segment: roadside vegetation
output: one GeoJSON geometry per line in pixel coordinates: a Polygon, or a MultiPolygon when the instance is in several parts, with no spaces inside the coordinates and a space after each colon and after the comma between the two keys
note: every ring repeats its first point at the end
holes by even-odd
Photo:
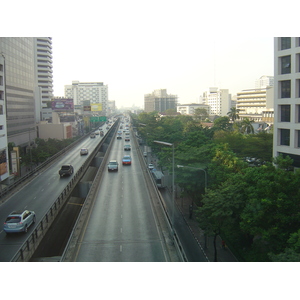
{"type": "Polygon", "coordinates": [[[205,230],[207,234],[214,236],[220,235],[240,261],[300,261],[300,171],[290,172],[292,161],[289,157],[285,158],[279,157],[273,160],[272,153],[273,134],[264,132],[254,134],[252,122],[248,120],[239,121],[238,110],[233,109],[224,117],[217,118],[211,126],[203,126],[201,120],[207,122],[205,114],[201,112],[194,118],[185,115],[159,117],[156,112],[131,115],[134,125],[137,129],[139,135],[151,148],[158,158],[160,166],[172,172],[172,148],[156,144],[154,140],[162,141],[174,144],[175,166],[180,165],[193,168],[176,168],[176,176],[175,183],[184,191],[182,196],[186,199],[192,200],[197,208],[197,219],[201,228],[205,230]],[[207,188],[205,188],[205,172],[207,176],[207,188]]]}

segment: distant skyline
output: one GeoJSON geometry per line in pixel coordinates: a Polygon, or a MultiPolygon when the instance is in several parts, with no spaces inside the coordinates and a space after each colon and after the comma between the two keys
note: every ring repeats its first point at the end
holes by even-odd
{"type": "Polygon", "coordinates": [[[99,40],[89,36],[76,37],[77,45],[70,51],[69,45],[74,45],[74,36],[52,36],[54,92],[54,96],[64,96],[64,85],[69,85],[75,80],[82,82],[92,81],[96,82],[100,81],[108,85],[109,100],[115,100],[118,107],[135,105],[143,108],[144,102],[144,94],[152,93],[154,89],[167,89],[167,93],[178,95],[178,103],[185,103],[198,102],[201,95],[211,87],[217,87],[221,89],[229,89],[230,94],[234,95],[241,90],[255,88],[255,81],[264,75],[274,76],[273,37],[219,37],[209,43],[204,37],[202,44],[201,39],[186,40],[184,45],[175,47],[168,41],[164,42],[164,36],[158,35],[156,41],[145,47],[147,36],[135,42],[132,36],[132,42],[125,47],[116,39],[108,45],[103,45],[101,41],[109,39],[108,35],[99,40]]]}

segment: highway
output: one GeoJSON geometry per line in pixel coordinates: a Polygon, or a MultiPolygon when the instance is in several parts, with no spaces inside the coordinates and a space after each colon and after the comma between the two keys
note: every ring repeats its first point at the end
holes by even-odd
{"type": "MultiPolygon", "coordinates": [[[[80,149],[84,147],[89,148],[89,155],[102,138],[98,134],[95,138],[87,137],[59,159],[45,170],[35,175],[35,178],[26,185],[18,192],[13,195],[0,206],[0,259],[1,262],[10,261],[15,253],[24,242],[29,234],[33,231],[35,227],[61,193],[73,176],[60,178],[58,172],[62,164],[71,163],[74,167],[74,174],[87,158],[87,156],[80,156],[80,149]],[[29,228],[27,234],[21,233],[6,235],[2,228],[2,225],[8,215],[13,211],[21,211],[26,209],[35,211],[36,215],[36,223],[29,228]]],[[[106,125],[102,126],[105,133],[106,131],[106,125]]]]}
{"type": "Polygon", "coordinates": [[[123,133],[123,138],[112,140],[113,144],[109,156],[108,160],[115,159],[119,162],[119,170],[116,172],[108,172],[106,167],[101,180],[99,192],[96,197],[94,206],[89,217],[88,222],[84,230],[84,234],[76,250],[75,261],[83,262],[158,262],[169,261],[163,238],[158,227],[157,221],[151,203],[151,198],[148,193],[141,166],[138,159],[137,149],[132,141],[132,135],[130,142],[125,142],[123,133]],[[122,166],[122,159],[125,154],[130,154],[132,158],[132,162],[131,166],[122,166]],[[123,145],[131,143],[131,151],[127,151],[123,150],[123,145]]]}

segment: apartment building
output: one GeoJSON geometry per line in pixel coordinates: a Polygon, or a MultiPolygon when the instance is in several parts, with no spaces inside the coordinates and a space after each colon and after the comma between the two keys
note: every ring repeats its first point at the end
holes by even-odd
{"type": "Polygon", "coordinates": [[[155,111],[160,112],[160,113],[165,111],[168,109],[172,109],[177,110],[177,99],[178,99],[177,95],[175,95],[167,94],[167,90],[165,89],[157,89],[159,90],[155,90],[150,94],[145,94],[144,97],[144,111],[148,113],[149,112],[155,111]]]}
{"type": "Polygon", "coordinates": [[[281,154],[285,156],[288,155],[294,160],[293,167],[300,168],[300,37],[276,37],[274,40],[274,83],[275,87],[274,94],[274,127],[273,150],[273,156],[275,157],[281,154]]]}
{"type": "Polygon", "coordinates": [[[108,86],[103,84],[103,82],[86,82],[72,81],[72,85],[65,85],[65,97],[70,98],[74,100],[74,105],[83,105],[83,101],[89,101],[91,106],[92,105],[99,108],[94,111],[100,115],[107,116],[108,106],[108,86]]]}
{"type": "Polygon", "coordinates": [[[216,87],[213,87],[209,88],[209,91],[204,92],[202,98],[203,103],[210,106],[210,114],[213,115],[223,116],[227,116],[227,114],[230,110],[231,106],[231,94],[229,94],[229,90],[227,89],[219,89],[216,87]]]}

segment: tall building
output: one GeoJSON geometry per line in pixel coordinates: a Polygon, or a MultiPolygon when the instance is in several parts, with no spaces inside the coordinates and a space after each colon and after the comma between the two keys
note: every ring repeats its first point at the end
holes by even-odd
{"type": "Polygon", "coordinates": [[[273,109],[274,88],[269,86],[266,88],[261,88],[244,90],[238,93],[237,94],[237,99],[236,108],[239,109],[239,116],[241,120],[247,118],[256,122],[262,122],[263,112],[267,109],[273,109]]]}
{"type": "Polygon", "coordinates": [[[274,94],[274,127],[273,150],[273,156],[277,157],[280,153],[284,156],[288,155],[294,160],[293,167],[300,168],[300,37],[278,37],[274,39],[274,83],[275,87],[274,94]]]}
{"type": "Polygon", "coordinates": [[[227,116],[227,114],[230,110],[231,106],[231,94],[229,94],[229,90],[227,89],[223,89],[217,90],[219,89],[215,87],[211,87],[208,92],[204,92],[203,95],[202,100],[205,104],[210,106],[210,114],[213,115],[223,116],[227,116]]]}
{"type": "Polygon", "coordinates": [[[4,60],[5,70],[5,82],[6,119],[6,124],[3,124],[7,129],[8,142],[14,143],[17,146],[19,146],[25,150],[31,140],[31,142],[36,138],[35,117],[35,91],[34,56],[34,51],[35,47],[34,42],[34,38],[30,37],[0,37],[0,53],[4,60]]]}
{"type": "Polygon", "coordinates": [[[167,94],[167,90],[165,89],[157,89],[159,90],[155,90],[150,94],[145,94],[144,97],[144,111],[147,112],[151,112],[155,111],[159,112],[163,112],[168,109],[173,109],[177,112],[177,99],[178,99],[177,95],[175,95],[167,94]]]}
{"type": "Polygon", "coordinates": [[[5,98],[6,100],[5,89],[5,58],[0,52],[0,182],[4,180],[9,177],[8,162],[8,143],[7,136],[6,115],[6,103],[5,98]]]}
{"type": "Polygon", "coordinates": [[[74,105],[83,105],[83,101],[89,101],[91,105],[98,105],[99,109],[98,109],[97,113],[101,115],[107,115],[108,105],[108,86],[103,84],[103,82],[86,82],[72,81],[72,85],[65,85],[65,97],[70,98],[74,100],[74,105]]]}
{"type": "Polygon", "coordinates": [[[34,37],[34,54],[35,60],[34,59],[35,82],[35,87],[36,109],[36,122],[42,121],[42,109],[47,107],[46,101],[47,102],[51,101],[53,97],[53,82],[52,47],[52,37],[34,37]]]}

